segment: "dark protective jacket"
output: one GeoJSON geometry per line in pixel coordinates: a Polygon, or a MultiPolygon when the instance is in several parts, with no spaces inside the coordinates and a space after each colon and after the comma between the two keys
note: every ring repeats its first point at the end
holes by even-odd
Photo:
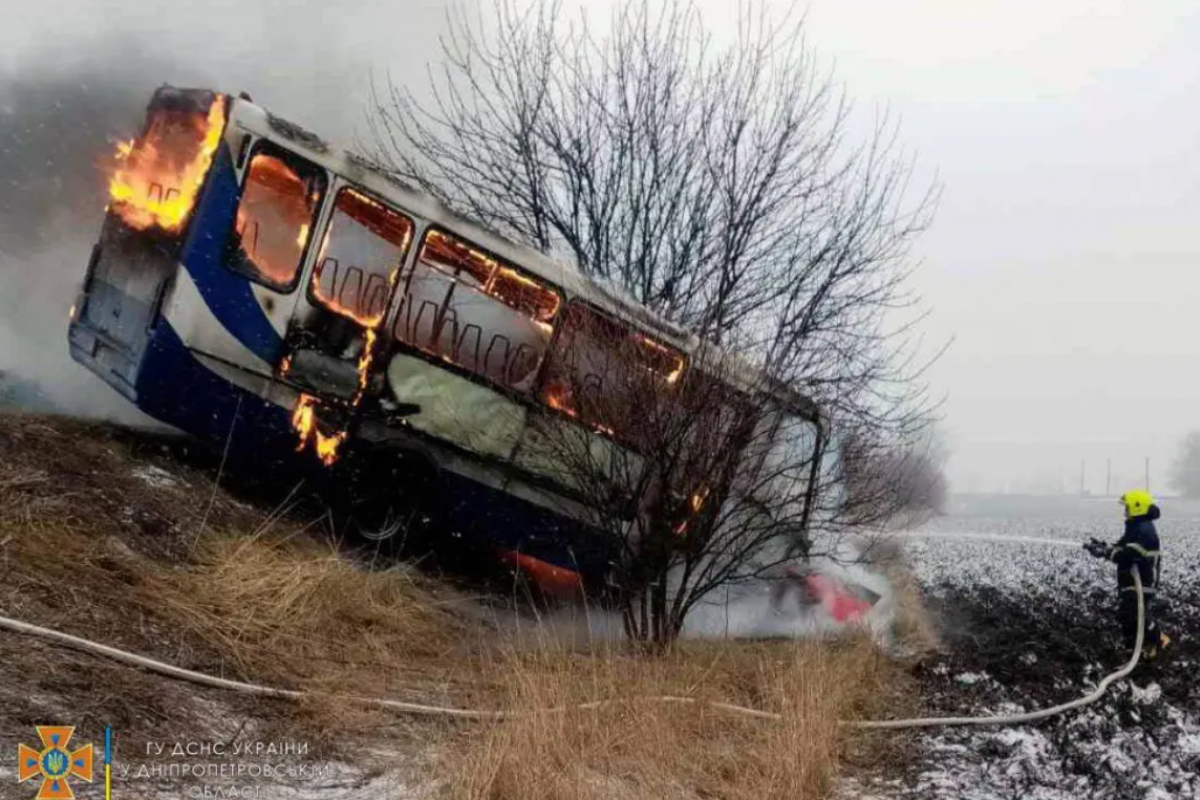
{"type": "Polygon", "coordinates": [[[1140,575],[1146,597],[1157,595],[1160,571],[1160,542],[1154,523],[1162,514],[1156,505],[1151,505],[1147,514],[1126,520],[1124,534],[1116,544],[1109,546],[1106,554],[1108,559],[1116,563],[1118,571],[1118,588],[1121,593],[1136,591],[1131,570],[1136,567],[1140,575]]]}

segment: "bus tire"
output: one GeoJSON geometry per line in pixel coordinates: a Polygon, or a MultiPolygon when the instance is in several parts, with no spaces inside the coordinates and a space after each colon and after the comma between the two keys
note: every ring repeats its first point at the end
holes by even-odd
{"type": "Polygon", "coordinates": [[[340,478],[342,500],[340,504],[346,530],[363,546],[377,554],[391,556],[424,557],[433,549],[444,522],[444,494],[439,470],[428,457],[412,451],[393,450],[373,452],[356,457],[340,478]]]}

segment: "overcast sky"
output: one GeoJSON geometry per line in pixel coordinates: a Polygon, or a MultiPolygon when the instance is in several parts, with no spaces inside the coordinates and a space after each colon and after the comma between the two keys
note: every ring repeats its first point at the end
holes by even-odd
{"type": "Polygon", "coordinates": [[[1151,459],[1151,483],[1160,489],[1176,442],[1187,428],[1200,426],[1200,162],[1194,155],[1200,140],[1200,3],[1063,0],[909,1],[813,0],[809,16],[811,36],[861,103],[888,105],[902,115],[904,143],[918,151],[924,169],[936,168],[945,188],[938,219],[918,248],[925,262],[917,283],[934,310],[928,328],[933,338],[955,336],[953,347],[933,373],[935,386],[947,396],[945,416],[955,456],[951,471],[956,489],[995,488],[1040,475],[1075,488],[1085,458],[1090,490],[1103,491],[1108,457],[1118,482],[1137,480],[1145,456],[1151,459]]]}
{"type": "MultiPolygon", "coordinates": [[[[1035,479],[1078,487],[1081,462],[1086,458],[1089,489],[1103,491],[1106,459],[1111,458],[1118,485],[1140,479],[1143,457],[1151,457],[1153,487],[1161,488],[1175,443],[1189,427],[1200,427],[1200,320],[1200,167],[1192,154],[1200,143],[1200,2],[1137,3],[1120,0],[812,0],[808,7],[808,35],[866,114],[885,106],[902,118],[902,143],[918,155],[922,175],[939,175],[944,192],[935,226],[916,247],[924,263],[915,280],[932,311],[926,330],[930,341],[956,340],[932,374],[935,393],[946,396],[945,425],[954,454],[950,475],[957,490],[1017,488],[1035,479]]],[[[165,4],[148,0],[0,0],[0,85],[42,70],[102,79],[128,61],[153,65],[128,77],[141,92],[162,81],[210,81],[230,91],[249,90],[256,99],[323,132],[347,138],[359,118],[371,66],[419,80],[442,25],[444,0],[369,1],[227,0],[165,4]]],[[[716,27],[727,25],[732,2],[699,0],[716,27]]]]}

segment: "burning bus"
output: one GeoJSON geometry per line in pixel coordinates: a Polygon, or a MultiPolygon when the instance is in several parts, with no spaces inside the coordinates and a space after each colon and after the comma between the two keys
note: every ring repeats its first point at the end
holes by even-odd
{"type": "MultiPolygon", "coordinates": [[[[601,287],[575,270],[465,219],[354,154],[334,150],[318,137],[266,111],[246,97],[164,87],[154,93],[140,136],[121,147],[110,181],[110,204],[70,321],[70,354],[153,418],[250,455],[285,452],[342,485],[353,527],[363,537],[383,542],[408,534],[418,521],[443,518],[451,530],[488,541],[529,572],[554,578],[603,575],[606,553],[588,534],[584,502],[544,445],[553,430],[579,430],[597,451],[623,452],[638,445],[585,398],[598,395],[618,406],[625,400],[588,366],[614,341],[663,394],[704,373],[713,349],[665,320],[601,287]]],[[[779,391],[779,416],[804,422],[815,484],[819,419],[811,402],[779,391]]],[[[719,380],[737,384],[728,369],[719,380]]]]}

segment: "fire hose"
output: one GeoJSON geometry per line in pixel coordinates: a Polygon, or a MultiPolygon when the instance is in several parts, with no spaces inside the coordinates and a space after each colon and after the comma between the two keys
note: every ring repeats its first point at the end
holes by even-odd
{"type": "MultiPolygon", "coordinates": [[[[215,688],[262,696],[299,700],[314,696],[311,692],[273,687],[219,677],[187,669],[62,632],[13,619],[0,615],[0,628],[52,642],[172,678],[215,688]]],[[[883,730],[955,726],[1010,726],[1031,723],[1086,706],[1099,700],[1111,684],[1129,675],[1138,664],[1144,640],[1145,602],[1140,576],[1136,568],[1132,571],[1137,595],[1137,633],[1132,657],[1124,666],[1103,678],[1092,692],[1075,700],[1048,708],[1019,714],[975,717],[938,717],[886,720],[848,721],[842,724],[856,729],[883,730]]],[[[538,712],[518,712],[456,708],[421,704],[384,698],[339,694],[336,699],[346,702],[383,708],[410,715],[498,721],[538,712]]],[[[689,697],[664,695],[642,698],[651,702],[694,705],[701,704],[719,711],[762,719],[781,720],[782,714],[716,701],[704,701],[689,697]]],[[[616,701],[600,700],[573,706],[546,709],[539,713],[598,709],[616,701]]]]}
{"type": "Polygon", "coordinates": [[[1144,642],[1145,626],[1145,599],[1139,571],[1136,567],[1131,570],[1135,586],[1137,605],[1137,631],[1132,656],[1124,666],[1103,678],[1092,692],[1074,700],[1044,709],[1018,714],[980,717],[938,717],[897,720],[863,721],[851,723],[854,727],[877,730],[958,726],[1007,726],[1025,724],[1038,721],[1089,705],[1100,699],[1112,683],[1129,675],[1137,667],[1144,642]]]}

